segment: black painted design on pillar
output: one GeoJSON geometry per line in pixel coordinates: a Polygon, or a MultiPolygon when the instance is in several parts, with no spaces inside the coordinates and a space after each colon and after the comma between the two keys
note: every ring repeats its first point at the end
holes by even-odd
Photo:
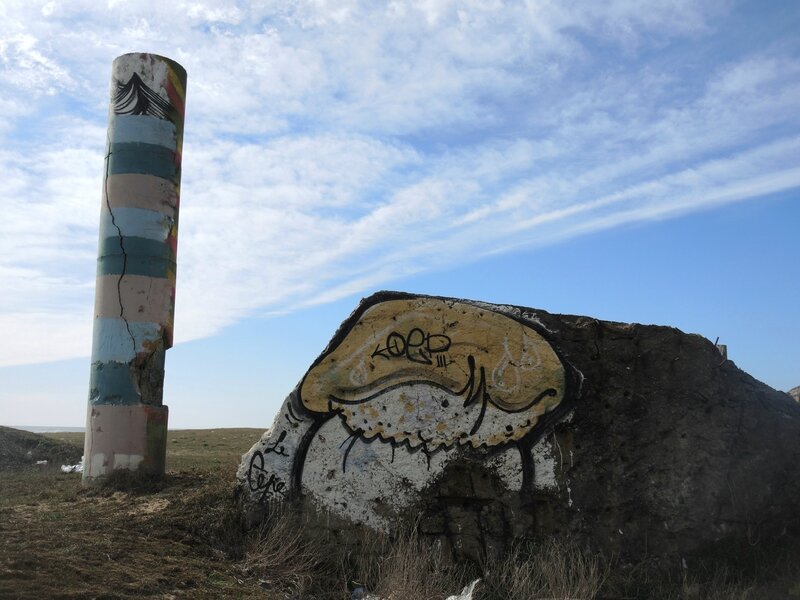
{"type": "Polygon", "coordinates": [[[113,107],[115,115],[146,115],[170,121],[170,115],[175,111],[170,103],[146,85],[141,79],[138,74],[134,73],[127,83],[117,82],[113,103],[113,107]]]}

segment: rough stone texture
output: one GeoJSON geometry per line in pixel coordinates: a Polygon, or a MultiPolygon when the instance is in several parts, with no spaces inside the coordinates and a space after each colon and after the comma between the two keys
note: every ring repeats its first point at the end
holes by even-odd
{"type": "Polygon", "coordinates": [[[795,401],[800,402],[800,386],[796,386],[798,387],[793,388],[787,392],[795,401]]]}
{"type": "Polygon", "coordinates": [[[689,555],[720,539],[764,541],[800,526],[800,404],[743,373],[708,340],[667,327],[605,322],[587,317],[556,315],[533,309],[383,292],[364,300],[287,399],[271,430],[244,457],[238,473],[243,507],[252,520],[262,519],[270,503],[304,498],[304,505],[328,514],[332,529],[358,523],[382,531],[412,520],[424,534],[438,538],[458,558],[482,559],[505,549],[514,539],[567,534],[595,549],[634,559],[656,555],[689,555]]]}

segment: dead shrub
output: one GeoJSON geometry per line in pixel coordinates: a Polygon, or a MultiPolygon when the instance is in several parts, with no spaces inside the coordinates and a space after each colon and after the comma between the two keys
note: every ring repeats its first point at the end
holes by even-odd
{"type": "Polygon", "coordinates": [[[679,589],[672,594],[670,600],[752,600],[753,587],[744,585],[739,579],[731,575],[727,569],[720,568],[712,574],[710,578],[684,575],[679,589]]]}
{"type": "Polygon", "coordinates": [[[383,600],[395,600],[420,599],[439,600],[459,592],[471,577],[469,566],[453,564],[449,556],[445,556],[439,543],[421,539],[415,527],[400,532],[391,541],[385,554],[375,555],[371,569],[376,575],[374,587],[368,589],[383,600]]]}
{"type": "Polygon", "coordinates": [[[320,597],[316,594],[310,595],[315,588],[325,589],[326,585],[335,577],[335,559],[325,547],[324,543],[313,536],[305,534],[306,528],[313,525],[297,511],[289,507],[281,507],[273,510],[269,516],[259,528],[250,533],[245,544],[245,553],[241,568],[246,576],[255,577],[263,588],[277,590],[291,598],[320,597]]]}
{"type": "Polygon", "coordinates": [[[560,600],[591,600],[597,596],[608,574],[608,566],[599,556],[591,555],[571,543],[560,540],[549,540],[538,546],[528,544],[515,547],[502,559],[485,567],[485,581],[479,599],[484,600],[560,600]]]}

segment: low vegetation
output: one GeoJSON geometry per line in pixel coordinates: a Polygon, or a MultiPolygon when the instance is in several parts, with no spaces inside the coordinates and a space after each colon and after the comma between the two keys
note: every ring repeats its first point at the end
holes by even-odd
{"type": "Polygon", "coordinates": [[[78,443],[59,440],[7,427],[0,426],[0,472],[27,470],[32,467],[44,468],[48,466],[54,466],[58,467],[62,464],[74,464],[81,459],[82,449],[78,443]]]}
{"type": "MultiPolygon", "coordinates": [[[[363,531],[349,544],[324,536],[308,517],[291,510],[276,511],[264,526],[246,533],[236,509],[232,478],[241,456],[263,432],[254,429],[169,432],[167,476],[157,482],[119,474],[102,487],[81,488],[79,475],[62,473],[53,465],[82,446],[82,434],[53,434],[36,447],[50,453],[47,466],[25,458],[29,464],[0,470],[0,598],[236,598],[340,600],[371,597],[386,600],[445,599],[480,577],[473,600],[616,599],[693,600],[747,600],[800,598],[800,561],[797,546],[772,544],[769,554],[725,557],[696,568],[645,561],[635,565],[622,564],[613,557],[600,557],[561,539],[515,548],[504,559],[481,565],[453,565],[437,546],[407,530],[391,538],[363,531]]],[[[1,431],[0,447],[11,448],[7,432],[1,431]]]]}

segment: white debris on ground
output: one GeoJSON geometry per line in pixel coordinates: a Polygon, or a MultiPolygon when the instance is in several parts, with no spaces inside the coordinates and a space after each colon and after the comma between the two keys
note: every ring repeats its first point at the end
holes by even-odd
{"type": "Polygon", "coordinates": [[[83,461],[84,457],[82,457],[80,462],[74,465],[61,465],[61,471],[65,473],[82,473],[83,469],[83,461]]]}
{"type": "MultiPolygon", "coordinates": [[[[472,600],[474,590],[481,579],[476,579],[464,588],[460,594],[448,596],[445,600],[472,600]]],[[[358,587],[352,592],[351,600],[385,600],[378,596],[366,593],[363,587],[358,587]]]]}
{"type": "Polygon", "coordinates": [[[47,465],[48,463],[48,461],[46,460],[37,460],[35,464],[38,465],[47,465]]]}
{"type": "Polygon", "coordinates": [[[472,600],[472,595],[476,586],[481,579],[476,579],[468,585],[462,590],[461,594],[457,595],[450,596],[445,600],[472,600]]]}

